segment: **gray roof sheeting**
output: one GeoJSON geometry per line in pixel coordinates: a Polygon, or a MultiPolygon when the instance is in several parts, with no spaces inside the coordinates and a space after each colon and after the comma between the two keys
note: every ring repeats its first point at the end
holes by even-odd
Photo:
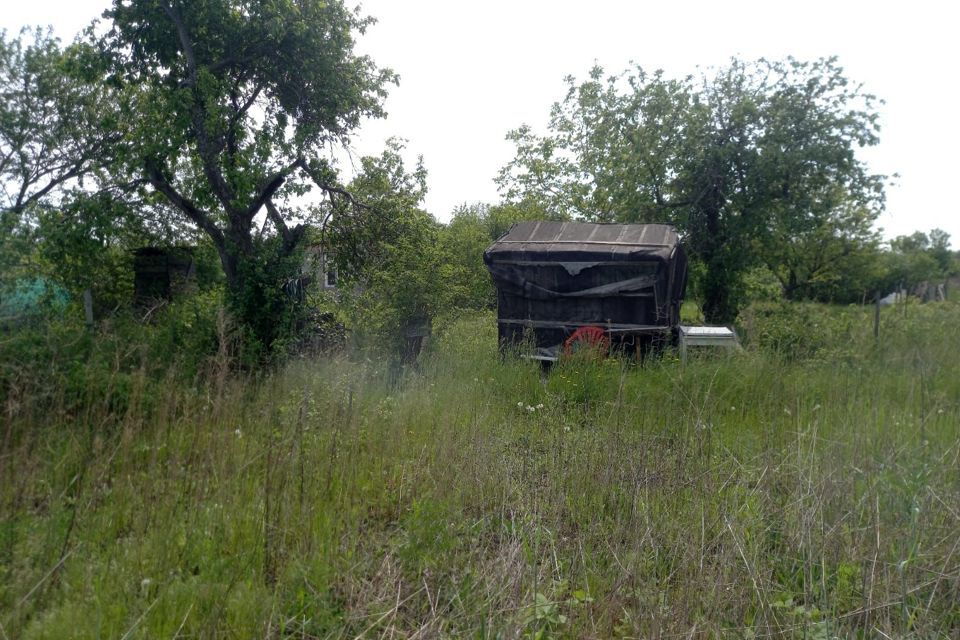
{"type": "Polygon", "coordinates": [[[488,248],[484,256],[487,263],[506,261],[529,260],[556,260],[560,261],[579,260],[621,261],[650,260],[669,261],[681,241],[674,227],[660,224],[609,224],[542,221],[518,222],[507,233],[488,248]]]}

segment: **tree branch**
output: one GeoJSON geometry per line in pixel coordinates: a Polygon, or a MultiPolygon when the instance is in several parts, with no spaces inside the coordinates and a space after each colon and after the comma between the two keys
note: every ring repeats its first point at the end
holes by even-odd
{"type": "Polygon", "coordinates": [[[267,179],[252,203],[248,207],[245,214],[247,220],[251,220],[258,212],[275,194],[285,181],[287,177],[293,170],[299,166],[300,160],[297,161],[280,170],[267,179]]]}
{"type": "Polygon", "coordinates": [[[245,102],[241,105],[237,105],[235,114],[232,119],[232,124],[237,124],[240,120],[253,105],[262,91],[263,87],[262,85],[258,85],[245,102]]]}
{"type": "Polygon", "coordinates": [[[205,110],[199,101],[199,97],[194,97],[198,101],[194,106],[193,123],[197,136],[198,149],[201,157],[205,175],[210,182],[215,194],[227,213],[231,214],[235,211],[233,204],[233,191],[225,179],[221,170],[217,163],[217,156],[219,151],[211,142],[204,122],[205,110]]]}
{"type": "Polygon", "coordinates": [[[196,87],[197,71],[196,57],[185,25],[179,14],[169,2],[163,2],[161,6],[164,11],[173,23],[176,30],[180,44],[186,60],[189,77],[180,82],[187,82],[186,86],[196,87]]]}
{"type": "Polygon", "coordinates": [[[215,74],[225,69],[236,66],[239,67],[244,66],[257,59],[255,55],[246,55],[248,56],[238,57],[230,56],[214,64],[209,67],[210,72],[215,74]]]}
{"type": "Polygon", "coordinates": [[[225,247],[225,238],[223,233],[210,216],[189,199],[181,195],[164,175],[158,162],[154,160],[147,160],[145,168],[150,184],[162,194],[202,230],[210,236],[219,251],[225,247]]]}
{"type": "Polygon", "coordinates": [[[281,255],[286,256],[292,253],[303,237],[306,231],[305,225],[299,224],[292,229],[287,226],[281,214],[272,201],[268,199],[265,203],[268,218],[276,227],[281,236],[282,240],[281,255]]]}
{"type": "Polygon", "coordinates": [[[216,163],[219,150],[211,140],[205,124],[206,112],[202,97],[197,90],[197,59],[185,23],[180,15],[168,1],[160,5],[175,27],[182,52],[186,58],[188,76],[180,81],[179,86],[193,88],[193,126],[196,132],[198,145],[205,175],[210,182],[216,196],[229,215],[234,214],[233,201],[233,192],[216,163]]]}
{"type": "Polygon", "coordinates": [[[281,214],[271,200],[266,200],[265,204],[268,219],[274,224],[283,239],[286,241],[289,236],[290,232],[281,214]]]}
{"type": "Polygon", "coordinates": [[[311,180],[314,184],[333,198],[334,195],[339,196],[349,201],[351,205],[357,208],[368,210],[372,210],[371,206],[359,201],[347,190],[330,184],[323,179],[316,171],[311,168],[305,159],[301,157],[295,162],[293,166],[301,169],[311,180]]]}

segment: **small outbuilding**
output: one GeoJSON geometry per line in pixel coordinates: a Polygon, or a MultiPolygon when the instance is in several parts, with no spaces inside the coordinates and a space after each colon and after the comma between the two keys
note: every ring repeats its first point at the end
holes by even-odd
{"type": "Polygon", "coordinates": [[[584,342],[641,353],[650,345],[675,338],[687,277],[687,260],[676,229],[668,224],[601,224],[545,221],[518,222],[484,252],[484,259],[498,292],[498,331],[501,348],[518,346],[528,341],[534,349],[532,357],[543,360],[553,360],[584,342]]]}
{"type": "Polygon", "coordinates": [[[190,247],[142,247],[133,251],[134,281],[134,297],[136,303],[141,304],[170,299],[175,295],[183,292],[195,283],[196,267],[193,255],[195,251],[190,247]]]}

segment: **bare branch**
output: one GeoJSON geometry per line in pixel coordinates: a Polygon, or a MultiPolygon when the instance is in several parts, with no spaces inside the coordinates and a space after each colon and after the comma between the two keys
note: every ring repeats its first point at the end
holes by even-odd
{"type": "Polygon", "coordinates": [[[234,116],[234,123],[238,122],[243,116],[252,106],[262,91],[263,86],[259,84],[244,103],[238,106],[236,114],[234,116]]]}

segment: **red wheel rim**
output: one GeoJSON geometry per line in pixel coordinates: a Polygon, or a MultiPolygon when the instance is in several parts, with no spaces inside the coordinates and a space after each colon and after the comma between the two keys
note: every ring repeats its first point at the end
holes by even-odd
{"type": "Polygon", "coordinates": [[[605,355],[609,349],[609,339],[606,333],[601,327],[595,326],[585,326],[577,329],[570,335],[564,343],[564,351],[565,355],[569,356],[586,348],[601,355],[605,355]]]}

